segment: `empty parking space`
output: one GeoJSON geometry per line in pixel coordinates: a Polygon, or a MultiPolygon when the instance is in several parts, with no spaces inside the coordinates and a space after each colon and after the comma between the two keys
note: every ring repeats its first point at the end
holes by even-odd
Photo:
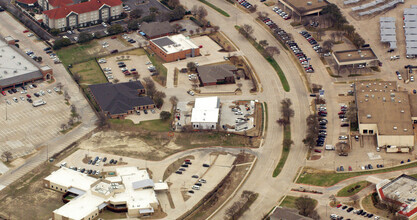
{"type": "Polygon", "coordinates": [[[70,117],[70,109],[69,105],[65,104],[63,96],[53,91],[54,84],[49,84],[45,82],[38,84],[37,88],[32,89],[28,88],[26,95],[19,92],[12,94],[7,93],[7,95],[0,98],[0,108],[2,112],[0,123],[0,141],[4,144],[0,150],[0,152],[7,151],[12,152],[14,158],[20,157],[32,153],[35,147],[48,140],[60,135],[61,128],[61,124],[66,124],[70,117]],[[26,99],[29,94],[34,101],[42,99],[47,103],[38,107],[34,107],[26,99]],[[33,96],[35,92],[39,92],[43,90],[45,95],[38,97],[33,96]],[[17,102],[13,101],[13,98],[16,98],[17,102]],[[22,101],[20,97],[24,98],[22,101]]]}

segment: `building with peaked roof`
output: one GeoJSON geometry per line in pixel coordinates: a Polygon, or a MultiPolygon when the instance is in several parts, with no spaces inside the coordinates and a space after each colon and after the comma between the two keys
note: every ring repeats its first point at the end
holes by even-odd
{"type": "Polygon", "coordinates": [[[269,217],[270,220],[312,220],[312,218],[306,217],[298,214],[298,210],[294,209],[287,208],[283,207],[277,207],[274,211],[269,217]]]}
{"type": "Polygon", "coordinates": [[[108,117],[112,118],[116,118],[123,119],[129,114],[133,113],[137,110],[148,109],[152,109],[156,107],[152,99],[146,96],[140,96],[145,93],[145,89],[140,81],[130,81],[132,82],[118,83],[119,84],[108,83],[92,85],[89,86],[89,89],[93,98],[99,107],[101,111],[105,113],[108,117]]]}
{"type": "Polygon", "coordinates": [[[146,35],[143,35],[149,39],[151,39],[166,36],[170,35],[174,33],[174,29],[167,20],[163,22],[145,22],[141,23],[140,30],[142,32],[146,35]]]}
{"type": "Polygon", "coordinates": [[[213,130],[217,129],[217,124],[219,120],[220,104],[220,99],[217,97],[208,97],[204,98],[196,98],[195,101],[194,108],[192,109],[192,113],[191,118],[192,128],[196,130],[213,130]]]}
{"type": "Polygon", "coordinates": [[[101,211],[106,208],[112,211],[121,212],[127,212],[128,217],[139,217],[148,216],[155,212],[159,207],[156,191],[164,191],[168,189],[167,182],[162,182],[154,183],[150,178],[147,170],[140,170],[136,167],[125,167],[117,168],[114,176],[105,177],[104,179],[97,179],[65,167],[63,167],[44,178],[44,187],[65,193],[62,199],[68,202],[61,207],[53,211],[53,220],[81,219],[86,220],[96,218],[101,211]]]}
{"type": "Polygon", "coordinates": [[[170,62],[188,58],[189,57],[195,57],[200,55],[200,48],[196,45],[188,38],[181,34],[177,34],[179,35],[166,36],[150,40],[149,42],[150,44],[149,46],[152,51],[166,62],[170,62]]]}
{"type": "Polygon", "coordinates": [[[376,185],[376,189],[379,197],[382,201],[399,203],[397,204],[401,205],[400,210],[396,213],[409,219],[415,219],[417,216],[417,179],[411,176],[403,174],[392,180],[385,179],[380,182],[376,185]]]}
{"type": "Polygon", "coordinates": [[[376,135],[377,142],[377,146],[382,147],[387,147],[387,152],[407,152],[409,148],[414,146],[413,118],[415,118],[416,111],[410,101],[410,94],[406,91],[399,89],[397,83],[393,81],[380,82],[372,81],[360,82],[354,84],[355,94],[355,101],[357,108],[359,131],[360,135],[376,135]]]}
{"type": "Polygon", "coordinates": [[[209,65],[199,66],[197,67],[197,71],[200,82],[203,86],[206,86],[220,84],[228,84],[235,83],[235,79],[234,75],[238,69],[234,66],[229,64],[220,64],[218,65],[209,65]]]}
{"type": "MultiPolygon", "coordinates": [[[[0,35],[0,90],[20,85],[42,79],[45,80],[50,80],[53,75],[52,69],[48,66],[41,66],[28,56],[15,46],[8,44],[0,35]]],[[[6,40],[11,43],[14,43],[14,40],[6,40]]],[[[7,36],[6,39],[10,39],[7,36]]]]}
{"type": "Polygon", "coordinates": [[[92,0],[76,4],[73,4],[72,0],[39,0],[39,5],[43,8],[44,22],[50,29],[54,28],[63,31],[67,29],[71,29],[80,27],[84,27],[102,23],[120,18],[123,11],[122,8],[122,0],[92,0]]]}

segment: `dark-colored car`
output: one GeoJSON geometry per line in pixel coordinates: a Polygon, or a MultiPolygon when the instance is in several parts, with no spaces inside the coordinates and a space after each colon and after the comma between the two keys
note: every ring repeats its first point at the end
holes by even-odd
{"type": "Polygon", "coordinates": [[[193,190],[189,190],[188,193],[194,194],[194,191],[193,190]]]}
{"type": "Polygon", "coordinates": [[[33,87],[36,88],[37,88],[37,85],[36,84],[32,84],[33,87]]]}
{"type": "Polygon", "coordinates": [[[113,163],[116,164],[117,164],[118,161],[116,160],[115,159],[113,163]]]}
{"type": "Polygon", "coordinates": [[[82,173],[86,172],[85,171],[85,168],[83,168],[79,171],[82,173]]]}
{"type": "Polygon", "coordinates": [[[201,183],[195,183],[195,185],[199,186],[203,186],[202,185],[201,183]]]}
{"type": "Polygon", "coordinates": [[[31,98],[27,98],[27,100],[29,103],[33,103],[33,100],[31,98]]]}
{"type": "Polygon", "coordinates": [[[91,159],[88,163],[88,164],[92,164],[93,161],[91,159]]]}
{"type": "Polygon", "coordinates": [[[177,171],[174,173],[178,174],[182,174],[182,171],[177,171]]]}
{"type": "Polygon", "coordinates": [[[349,127],[349,124],[348,123],[345,123],[341,124],[341,127],[349,127]]]}
{"type": "Polygon", "coordinates": [[[111,165],[114,161],[114,159],[111,159],[109,162],[111,165]]]}
{"type": "Polygon", "coordinates": [[[107,161],[107,157],[104,157],[102,161],[105,162],[107,161]]]}
{"type": "Polygon", "coordinates": [[[188,167],[188,165],[186,164],[182,164],[181,167],[188,167]]]}
{"type": "Polygon", "coordinates": [[[113,51],[112,49],[111,54],[118,53],[118,50],[116,49],[114,50],[113,51]]]}
{"type": "Polygon", "coordinates": [[[199,178],[199,176],[197,175],[192,175],[192,178],[199,178]]]}
{"type": "Polygon", "coordinates": [[[186,171],[186,169],[185,168],[181,168],[178,170],[182,171],[186,171]]]}
{"type": "Polygon", "coordinates": [[[348,156],[348,153],[342,152],[344,153],[339,153],[339,156],[348,156]]]}
{"type": "Polygon", "coordinates": [[[145,108],[144,110],[144,113],[147,114],[148,114],[148,112],[145,108]]]}
{"type": "Polygon", "coordinates": [[[340,209],[344,210],[349,207],[345,205],[346,206],[344,206],[340,209]]]}
{"type": "Polygon", "coordinates": [[[210,165],[208,164],[203,164],[203,167],[210,167],[210,165]]]}

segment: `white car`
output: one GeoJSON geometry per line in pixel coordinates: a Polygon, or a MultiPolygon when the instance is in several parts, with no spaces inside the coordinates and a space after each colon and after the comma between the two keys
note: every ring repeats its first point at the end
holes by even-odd
{"type": "Polygon", "coordinates": [[[47,91],[48,93],[52,93],[52,92],[49,88],[47,91]]]}
{"type": "Polygon", "coordinates": [[[59,89],[56,87],[55,87],[53,89],[55,92],[59,92],[59,89]]]}
{"type": "Polygon", "coordinates": [[[19,100],[15,97],[11,98],[13,99],[13,101],[17,103],[18,101],[19,100]]]}
{"type": "Polygon", "coordinates": [[[22,96],[20,96],[20,99],[23,101],[26,99],[22,96]]]}
{"type": "Polygon", "coordinates": [[[30,37],[35,36],[33,35],[35,34],[31,33],[26,36],[30,37]]]}
{"type": "Polygon", "coordinates": [[[410,81],[413,82],[414,82],[414,77],[412,76],[410,76],[410,81]]]}
{"type": "Polygon", "coordinates": [[[27,90],[23,90],[22,89],[21,94],[26,94],[27,92],[27,90]]]}
{"type": "Polygon", "coordinates": [[[402,80],[402,76],[400,75],[398,75],[398,80],[402,80]]]}
{"type": "Polygon", "coordinates": [[[349,138],[346,136],[339,136],[339,140],[347,140],[349,138]]]}

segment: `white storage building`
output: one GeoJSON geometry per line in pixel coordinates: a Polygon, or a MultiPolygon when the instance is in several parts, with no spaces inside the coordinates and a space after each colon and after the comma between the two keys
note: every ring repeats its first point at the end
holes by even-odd
{"type": "Polygon", "coordinates": [[[200,130],[213,130],[217,128],[217,124],[219,120],[220,99],[217,97],[208,97],[204,98],[196,98],[194,107],[192,111],[192,114],[191,121],[193,129],[200,130]]]}

